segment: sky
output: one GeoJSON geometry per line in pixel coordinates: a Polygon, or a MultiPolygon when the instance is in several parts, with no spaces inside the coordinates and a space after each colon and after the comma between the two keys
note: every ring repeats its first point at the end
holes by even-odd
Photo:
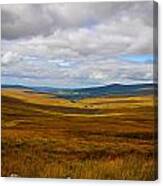
{"type": "Polygon", "coordinates": [[[109,85],[115,83],[127,84],[148,83],[153,82],[153,65],[155,56],[153,56],[153,1],[136,2],[118,2],[84,3],[69,3],[37,4],[1,5],[1,35],[2,33],[1,48],[2,84],[12,84],[30,86],[49,86],[59,88],[76,88],[109,85]]]}

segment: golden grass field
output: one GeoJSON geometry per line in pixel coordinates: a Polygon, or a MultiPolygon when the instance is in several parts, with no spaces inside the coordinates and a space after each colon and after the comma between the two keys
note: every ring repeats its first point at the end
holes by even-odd
{"type": "Polygon", "coordinates": [[[14,174],[20,177],[43,177],[66,178],[95,179],[153,180],[157,179],[157,166],[156,153],[157,142],[154,137],[157,133],[155,126],[155,118],[154,101],[153,96],[118,97],[108,97],[110,96],[96,98],[82,99],[78,101],[72,101],[55,97],[53,98],[46,94],[31,93],[27,91],[15,89],[2,89],[2,167],[1,172],[2,176],[10,176],[14,174]]]}

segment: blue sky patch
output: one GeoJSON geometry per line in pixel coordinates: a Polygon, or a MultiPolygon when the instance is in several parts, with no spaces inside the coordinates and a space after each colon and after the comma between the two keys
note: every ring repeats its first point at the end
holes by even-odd
{"type": "Polygon", "coordinates": [[[154,56],[151,54],[144,54],[142,55],[124,55],[119,57],[120,59],[125,60],[132,62],[145,63],[153,63],[154,59],[154,56]]]}

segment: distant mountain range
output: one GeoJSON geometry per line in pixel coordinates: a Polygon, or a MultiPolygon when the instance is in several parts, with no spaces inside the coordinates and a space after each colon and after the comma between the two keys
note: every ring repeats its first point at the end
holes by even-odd
{"type": "Polygon", "coordinates": [[[59,97],[68,99],[72,100],[76,100],[89,97],[109,96],[112,96],[117,95],[121,96],[126,95],[124,96],[139,95],[145,95],[154,94],[154,90],[157,90],[157,84],[153,84],[151,83],[149,84],[138,84],[130,85],[114,84],[98,87],[85,88],[71,89],[62,88],[42,87],[30,87],[19,85],[3,85],[0,87],[5,88],[12,88],[23,89],[27,89],[27,91],[32,91],[42,93],[48,93],[52,95],[56,95],[59,97]]]}

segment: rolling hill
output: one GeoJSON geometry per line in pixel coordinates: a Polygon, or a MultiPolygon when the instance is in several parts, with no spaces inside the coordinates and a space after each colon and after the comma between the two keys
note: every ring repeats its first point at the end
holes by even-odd
{"type": "Polygon", "coordinates": [[[114,84],[98,87],[85,88],[71,89],[63,88],[43,87],[29,87],[18,85],[2,85],[2,88],[8,88],[25,89],[28,91],[32,91],[42,93],[48,93],[52,95],[57,95],[58,97],[73,100],[78,100],[84,98],[94,97],[107,96],[115,96],[113,95],[120,96],[127,96],[142,95],[146,95],[153,94],[155,89],[157,85],[152,83],[150,84],[140,84],[130,85],[114,84]]]}

